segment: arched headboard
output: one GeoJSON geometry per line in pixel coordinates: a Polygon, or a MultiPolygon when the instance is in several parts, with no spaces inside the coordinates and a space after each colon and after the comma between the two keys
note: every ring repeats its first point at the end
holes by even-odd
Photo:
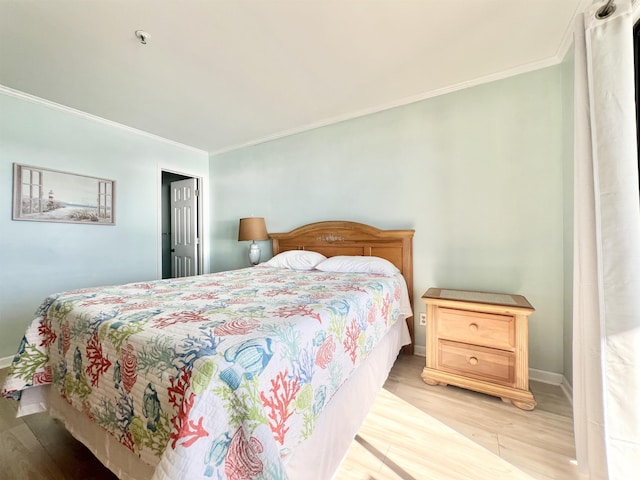
{"type": "MultiPolygon", "coordinates": [[[[400,270],[406,281],[411,304],[413,305],[413,268],[412,245],[414,230],[381,230],[375,227],[359,223],[346,221],[325,221],[305,225],[286,233],[269,233],[272,243],[273,255],[290,250],[308,250],[318,252],[328,257],[342,255],[377,256],[388,260],[400,270]]],[[[403,348],[404,353],[413,354],[414,334],[413,317],[409,317],[407,323],[411,337],[411,344],[403,348]]]]}

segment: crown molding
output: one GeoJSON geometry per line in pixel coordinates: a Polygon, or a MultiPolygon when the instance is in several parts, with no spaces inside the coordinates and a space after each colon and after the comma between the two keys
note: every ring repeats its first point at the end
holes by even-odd
{"type": "Polygon", "coordinates": [[[405,97],[398,100],[366,109],[330,118],[298,128],[287,130],[244,143],[238,144],[219,150],[210,152],[210,157],[271,141],[349,120],[407,105],[472,87],[500,80],[541,69],[561,63],[557,55],[543,60],[522,65],[509,69],[438,89],[431,90],[414,96],[405,97]]]}
{"type": "Polygon", "coordinates": [[[208,155],[209,152],[195,147],[184,144],[138,129],[94,115],[60,104],[23,92],[1,85],[0,86],[0,92],[9,96],[23,100],[42,105],[46,107],[81,117],[88,120],[100,123],[104,125],[119,129],[157,141],[162,142],[180,148],[208,155]]]}

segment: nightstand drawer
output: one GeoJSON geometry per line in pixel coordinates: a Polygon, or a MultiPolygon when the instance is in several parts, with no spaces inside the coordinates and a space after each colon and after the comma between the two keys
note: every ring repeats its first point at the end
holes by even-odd
{"type": "Polygon", "coordinates": [[[453,373],[510,386],[515,383],[515,353],[444,340],[440,340],[438,344],[438,363],[437,368],[453,373]]]}
{"type": "Polygon", "coordinates": [[[515,321],[513,316],[445,308],[439,307],[437,313],[438,318],[437,325],[437,338],[444,338],[459,342],[509,350],[513,350],[515,346],[515,321]]]}

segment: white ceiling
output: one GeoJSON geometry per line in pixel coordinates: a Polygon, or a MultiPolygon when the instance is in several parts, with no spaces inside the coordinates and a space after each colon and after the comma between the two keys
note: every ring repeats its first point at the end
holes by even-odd
{"type": "Polygon", "coordinates": [[[592,0],[89,0],[0,0],[0,85],[210,152],[219,152],[342,120],[560,62],[572,41],[573,17],[592,0]],[[143,46],[133,32],[142,28],[152,36],[143,46]]]}

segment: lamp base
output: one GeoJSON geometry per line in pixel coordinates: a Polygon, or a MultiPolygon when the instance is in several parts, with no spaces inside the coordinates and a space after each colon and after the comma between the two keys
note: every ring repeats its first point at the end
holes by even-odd
{"type": "Polygon", "coordinates": [[[261,253],[259,246],[254,241],[250,244],[249,251],[249,259],[252,266],[259,264],[261,253]]]}

